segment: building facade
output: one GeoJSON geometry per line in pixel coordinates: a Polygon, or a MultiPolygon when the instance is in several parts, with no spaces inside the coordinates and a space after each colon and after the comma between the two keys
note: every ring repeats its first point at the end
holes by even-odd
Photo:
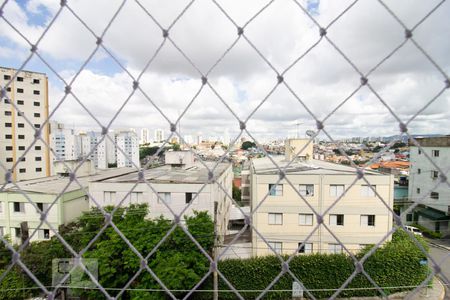
{"type": "Polygon", "coordinates": [[[151,143],[150,136],[150,131],[146,128],[142,128],[140,132],[141,133],[140,138],[140,144],[146,144],[151,143]]]}
{"type": "MultiPolygon", "coordinates": [[[[408,196],[410,204],[420,202],[413,212],[407,214],[403,214],[403,220],[407,223],[417,223],[431,230],[447,235],[450,233],[449,225],[450,217],[450,187],[444,183],[438,184],[440,181],[440,172],[430,161],[425,155],[431,158],[432,162],[448,173],[446,175],[448,179],[450,174],[448,170],[450,167],[450,136],[442,136],[444,137],[416,138],[422,149],[420,149],[412,143],[410,146],[410,170],[408,196]]],[[[403,211],[409,206],[405,204],[403,211]]]]}
{"type": "Polygon", "coordinates": [[[17,181],[42,177],[50,175],[50,151],[41,140],[32,145],[36,131],[40,129],[42,138],[48,145],[50,142],[48,124],[43,125],[48,117],[48,80],[46,75],[41,73],[22,71],[15,76],[17,70],[13,69],[0,67],[0,87],[6,89],[6,95],[0,99],[0,163],[5,168],[0,167],[0,183],[4,182],[6,170],[12,169],[13,165],[20,160],[16,167],[12,172],[12,180],[17,181]],[[32,123],[31,125],[26,121],[25,117],[32,123]],[[27,153],[26,151],[31,146],[27,153]]]}
{"type": "MultiPolygon", "coordinates": [[[[125,175],[107,179],[90,182],[89,190],[94,199],[103,206],[113,205],[117,206],[123,199],[122,206],[145,203],[149,204],[149,217],[154,218],[162,216],[171,220],[175,216],[171,213],[180,214],[192,200],[192,202],[183,215],[187,216],[192,215],[194,211],[207,211],[212,218],[216,218],[217,229],[221,239],[226,235],[232,201],[226,195],[225,191],[231,196],[233,175],[231,164],[221,163],[214,170],[215,183],[208,181],[208,169],[202,164],[194,161],[191,153],[182,151],[178,152],[166,152],[167,163],[162,166],[150,169],[144,171],[144,176],[149,183],[138,182],[138,171],[125,175]],[[218,182],[223,188],[219,188],[218,182]],[[166,204],[171,208],[171,212],[166,204]]],[[[215,164],[211,162],[205,162],[211,169],[215,164]]],[[[91,202],[91,207],[96,205],[91,202]]],[[[185,220],[182,215],[181,220],[185,220]]]]}
{"type": "MultiPolygon", "coordinates": [[[[301,154],[286,170],[286,176],[293,185],[292,187],[285,178],[277,184],[279,178],[279,172],[269,158],[253,159],[250,166],[252,210],[259,207],[253,215],[253,224],[257,230],[268,242],[273,249],[281,254],[306,253],[339,253],[344,252],[342,244],[351,252],[356,252],[366,245],[378,243],[392,228],[392,214],[376,195],[373,189],[381,196],[389,207],[393,210],[393,197],[394,179],[392,175],[386,175],[373,171],[366,171],[365,177],[370,183],[371,187],[362,180],[357,180],[353,186],[349,188],[356,178],[355,169],[347,166],[320,161],[305,159],[305,157],[312,157],[312,153],[301,154]],[[307,236],[317,227],[317,218],[311,207],[320,215],[323,215],[323,221],[326,226],[320,225],[307,240],[307,236]],[[324,215],[325,211],[342,195],[342,197],[333,208],[324,215]],[[330,231],[336,235],[339,241],[334,238],[330,231]],[[344,194],[346,188],[350,189],[344,194]],[[299,195],[303,196],[304,200],[299,195]]],[[[254,256],[274,254],[269,247],[259,235],[253,232],[252,236],[253,252],[254,256]]],[[[281,168],[285,167],[292,157],[276,156],[272,157],[281,168]]]]}
{"type": "Polygon", "coordinates": [[[160,142],[164,141],[165,137],[164,139],[164,133],[163,129],[156,129],[154,132],[154,142],[160,142]]]}
{"type": "MultiPolygon", "coordinates": [[[[69,177],[53,176],[18,182],[17,185],[38,208],[34,207],[22,193],[13,184],[7,184],[2,192],[0,192],[0,234],[9,235],[13,243],[20,244],[21,240],[21,223],[26,222],[29,230],[29,237],[37,229],[40,222],[40,212],[37,208],[43,211],[47,211],[50,207],[46,219],[57,231],[60,225],[66,224],[78,218],[84,211],[88,211],[90,208],[88,197],[86,191],[91,180],[99,180],[113,176],[117,176],[131,172],[133,170],[126,169],[118,169],[99,171],[95,174],[86,176],[79,176],[77,177],[82,187],[73,181],[70,185],[69,177]]],[[[31,241],[36,241],[50,239],[54,234],[45,222],[31,238],[31,241]]]]}

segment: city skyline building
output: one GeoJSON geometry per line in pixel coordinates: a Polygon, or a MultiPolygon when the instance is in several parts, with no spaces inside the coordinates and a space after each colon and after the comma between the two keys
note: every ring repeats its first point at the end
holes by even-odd
{"type": "Polygon", "coordinates": [[[21,71],[16,75],[17,70],[10,68],[0,67],[0,87],[6,89],[6,95],[0,99],[0,162],[4,168],[0,167],[0,183],[6,182],[5,177],[9,169],[11,172],[10,180],[17,181],[31,179],[48,176],[50,175],[50,150],[41,140],[37,140],[33,145],[35,134],[39,133],[42,139],[48,144],[50,143],[49,130],[49,124],[44,122],[47,120],[49,112],[48,95],[48,79],[46,74],[42,73],[26,71],[21,71]],[[11,168],[16,164],[15,169],[11,168]]]}

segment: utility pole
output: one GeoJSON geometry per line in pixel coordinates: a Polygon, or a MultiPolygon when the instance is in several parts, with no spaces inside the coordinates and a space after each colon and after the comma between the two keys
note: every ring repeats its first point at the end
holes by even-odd
{"type": "Polygon", "coordinates": [[[300,125],[304,123],[301,123],[298,119],[297,122],[295,124],[297,127],[297,139],[300,137],[299,128],[300,125]]]}
{"type": "Polygon", "coordinates": [[[217,224],[217,213],[218,203],[214,201],[214,239],[213,252],[212,254],[214,262],[216,262],[216,267],[213,272],[213,300],[218,300],[218,276],[217,269],[218,265],[216,261],[217,253],[217,241],[218,237],[217,224]]]}

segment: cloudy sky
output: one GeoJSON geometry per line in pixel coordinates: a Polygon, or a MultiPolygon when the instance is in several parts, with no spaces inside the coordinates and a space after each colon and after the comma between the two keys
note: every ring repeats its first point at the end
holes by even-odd
{"type": "MultiPolygon", "coordinates": [[[[75,128],[99,130],[98,122],[106,126],[129,97],[128,102],[112,124],[110,128],[163,128],[168,134],[169,124],[154,105],[173,123],[198,93],[181,120],[181,135],[222,136],[226,130],[232,138],[239,133],[239,124],[234,114],[243,121],[251,116],[246,128],[259,139],[296,135],[298,121],[301,136],[308,129],[315,129],[315,120],[302,105],[299,98],[318,119],[323,120],[345,99],[360,86],[360,75],[325,38],[320,38],[318,26],[292,0],[276,0],[255,17],[269,2],[263,1],[216,1],[232,20],[211,0],[185,1],[128,1],[108,0],[68,0],[69,9],[65,7],[37,47],[39,54],[58,74],[54,74],[38,56],[33,56],[23,69],[48,73],[51,110],[58,106],[52,118],[75,128]],[[78,73],[71,90],[98,121],[89,116],[72,95],[60,103],[64,95],[64,84],[59,77],[70,83],[78,73]],[[121,6],[120,10],[103,38],[103,47],[96,48],[96,37],[101,35],[121,6]],[[139,79],[140,89],[129,98],[133,91],[131,75],[139,79]],[[164,40],[160,26],[169,29],[170,40],[164,40]],[[285,84],[277,85],[277,72],[284,73],[285,84]],[[207,74],[209,85],[202,87],[201,74],[207,74]],[[236,25],[244,28],[244,36],[238,37],[236,25]],[[216,61],[234,44],[221,61],[216,65],[216,61]],[[158,53],[145,70],[145,68],[158,49],[158,53]],[[90,59],[79,74],[80,69],[91,55],[90,59]],[[315,44],[312,50],[301,56],[315,44]]],[[[327,36],[352,62],[365,75],[405,40],[404,27],[377,1],[358,1],[339,20],[334,21],[353,1],[303,1],[298,1],[322,27],[328,27],[327,36]]],[[[411,41],[406,41],[402,47],[368,76],[370,85],[405,122],[421,109],[443,89],[445,77],[417,48],[411,41]]],[[[8,1],[4,8],[4,16],[23,36],[14,31],[4,20],[0,19],[0,60],[2,66],[18,68],[28,56],[30,47],[24,37],[34,44],[58,12],[60,1],[51,0],[8,1]]],[[[450,74],[449,3],[444,3],[423,22],[415,27],[440,1],[391,0],[385,2],[407,28],[413,28],[413,38],[446,73],[450,74]]],[[[358,136],[385,136],[398,134],[398,123],[372,91],[364,85],[325,121],[325,127],[333,137],[358,136]]],[[[412,134],[436,133],[450,134],[450,91],[445,91],[408,126],[412,134]]]]}

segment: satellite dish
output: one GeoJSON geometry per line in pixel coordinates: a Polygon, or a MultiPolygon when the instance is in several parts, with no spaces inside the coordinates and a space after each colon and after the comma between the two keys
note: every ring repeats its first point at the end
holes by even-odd
{"type": "Polygon", "coordinates": [[[306,133],[307,136],[311,137],[315,135],[317,133],[313,130],[307,130],[306,133]]]}

